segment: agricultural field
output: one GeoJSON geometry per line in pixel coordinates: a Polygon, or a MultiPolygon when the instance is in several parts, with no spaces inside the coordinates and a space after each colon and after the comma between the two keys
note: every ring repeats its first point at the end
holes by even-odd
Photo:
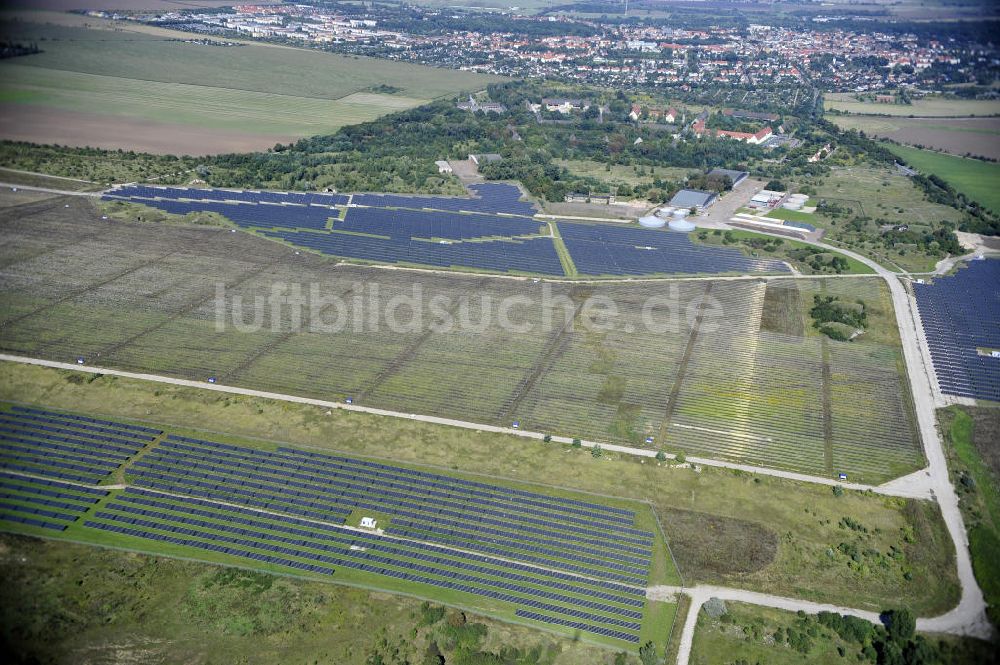
{"type": "Polygon", "coordinates": [[[976,116],[993,116],[1000,115],[1000,102],[988,100],[973,100],[945,98],[936,96],[930,96],[915,100],[910,104],[883,104],[872,101],[858,101],[853,93],[826,93],[823,98],[826,110],[836,110],[846,113],[865,115],[900,116],[905,117],[910,116],[922,118],[936,117],[949,118],[976,116]]]}
{"type": "Polygon", "coordinates": [[[810,223],[825,230],[824,241],[865,255],[892,269],[921,272],[933,270],[936,263],[943,255],[929,255],[914,245],[899,245],[891,249],[873,239],[879,237],[881,225],[908,225],[914,232],[933,231],[941,227],[942,221],[957,225],[962,219],[962,213],[950,207],[928,201],[920,190],[905,176],[889,168],[864,165],[843,167],[832,167],[830,175],[816,179],[807,179],[795,184],[799,187],[807,185],[815,189],[811,200],[836,205],[843,212],[836,216],[818,211],[810,216],[810,223]],[[861,222],[860,232],[851,222],[856,217],[867,217],[869,221],[861,222]]]}
{"type": "Polygon", "coordinates": [[[1000,164],[965,158],[904,146],[889,144],[885,146],[903,159],[911,166],[922,173],[936,175],[950,184],[958,191],[987,208],[994,211],[1000,210],[1000,190],[996,185],[1000,180],[1000,164]]]}
{"type": "Polygon", "coordinates": [[[80,357],[95,364],[336,400],[351,398],[357,404],[527,429],[606,442],[618,442],[830,476],[845,473],[858,482],[878,483],[924,465],[915,433],[891,304],[883,282],[873,278],[814,280],[669,281],[587,285],[438,273],[420,273],[350,266],[230,230],[101,220],[86,201],[55,201],[7,210],[0,218],[6,241],[0,253],[4,268],[0,346],[5,352],[67,361],[80,357]],[[864,299],[869,311],[869,331],[852,343],[828,340],[807,323],[814,296],[822,294],[864,299]],[[295,287],[307,302],[302,308],[290,306],[295,287]],[[615,311],[606,314],[598,303],[611,301],[615,311]],[[706,297],[709,310],[697,316],[706,297]]]}
{"type": "Polygon", "coordinates": [[[903,144],[916,145],[961,156],[979,157],[995,160],[1000,159],[1000,117],[978,118],[921,118],[831,115],[829,119],[844,130],[855,129],[869,136],[892,140],[903,144]]]}
{"type": "Polygon", "coordinates": [[[0,117],[3,121],[2,138],[47,143],[129,149],[159,153],[204,154],[261,149],[306,136],[331,133],[341,127],[417,106],[437,97],[483,86],[494,78],[468,73],[297,49],[254,44],[226,46],[198,44],[182,33],[172,36],[122,28],[114,30],[14,21],[0,22],[0,32],[5,40],[42,43],[43,52],[0,63],[0,117]]]}
{"type": "Polygon", "coordinates": [[[396,466],[415,466],[472,477],[488,483],[542,485],[558,495],[566,488],[588,493],[597,501],[631,499],[652,505],[685,585],[708,583],[835,603],[848,596],[857,607],[879,611],[889,603],[903,603],[923,615],[935,615],[952,607],[959,597],[952,547],[936,505],[929,501],[906,500],[850,491],[838,495],[825,486],[706,467],[697,470],[608,451],[596,458],[589,450],[484,431],[474,431],[419,421],[242,396],[110,376],[58,370],[7,362],[0,364],[0,399],[89,413],[110,420],[124,420],[234,444],[287,446],[344,456],[374,459],[396,466]],[[860,563],[841,552],[841,545],[867,551],[860,563]],[[845,517],[863,525],[865,532],[844,529],[845,517]]]}

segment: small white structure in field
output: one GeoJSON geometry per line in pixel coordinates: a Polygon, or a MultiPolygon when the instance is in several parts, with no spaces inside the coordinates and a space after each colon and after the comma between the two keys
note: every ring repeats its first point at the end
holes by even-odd
{"type": "Polygon", "coordinates": [[[366,516],[361,518],[360,525],[362,528],[371,529],[375,529],[377,524],[377,519],[370,517],[366,516]]]}

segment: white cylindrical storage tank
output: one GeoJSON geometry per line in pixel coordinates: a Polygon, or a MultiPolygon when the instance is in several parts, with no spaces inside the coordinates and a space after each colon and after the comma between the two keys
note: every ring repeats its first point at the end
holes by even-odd
{"type": "Polygon", "coordinates": [[[682,220],[686,218],[690,211],[685,208],[676,208],[672,214],[674,219],[678,220],[682,220]]]}
{"type": "Polygon", "coordinates": [[[669,222],[669,229],[673,231],[686,232],[690,232],[696,229],[696,225],[687,219],[681,218],[675,218],[669,222]]]}
{"type": "Polygon", "coordinates": [[[801,202],[790,201],[782,204],[782,208],[789,210],[799,210],[803,207],[801,202]]]}
{"type": "Polygon", "coordinates": [[[661,228],[666,224],[666,220],[663,219],[654,215],[649,215],[643,217],[638,220],[640,225],[647,228],[661,228]]]}
{"type": "Polygon", "coordinates": [[[659,217],[667,218],[674,212],[675,208],[671,206],[667,206],[661,208],[657,210],[655,214],[659,217]]]}

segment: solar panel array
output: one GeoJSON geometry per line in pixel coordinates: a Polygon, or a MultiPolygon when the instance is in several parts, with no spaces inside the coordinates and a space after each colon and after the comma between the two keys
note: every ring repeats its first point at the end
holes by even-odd
{"type": "Polygon", "coordinates": [[[951,276],[937,279],[931,284],[913,284],[919,311],[941,392],[945,394],[1000,402],[1000,358],[989,356],[991,350],[1000,351],[1000,260],[971,260],[967,266],[951,276]]]}
{"type": "Polygon", "coordinates": [[[787,272],[788,268],[780,261],[755,259],[745,256],[737,249],[696,245],[685,233],[651,230],[609,225],[568,223],[559,222],[558,226],[563,240],[579,272],[588,275],[605,275],[686,274],[787,272]]]}
{"type": "Polygon", "coordinates": [[[541,223],[531,219],[519,217],[499,217],[490,215],[409,210],[388,210],[377,208],[349,208],[344,221],[336,221],[333,226],[334,230],[371,234],[395,238],[440,238],[457,240],[490,237],[505,237],[535,235],[539,234],[541,223]]]}
{"type": "Polygon", "coordinates": [[[520,608],[592,626],[595,633],[637,642],[654,535],[633,527],[635,513],[626,509],[530,492],[361,460],[284,448],[272,452],[172,435],[130,467],[130,481],[135,485],[87,522],[88,526],[279,563],[274,558],[304,566],[353,569],[470,593],[516,604],[520,608]],[[340,526],[356,510],[391,517],[386,534],[378,535],[340,526]]]}
{"type": "Polygon", "coordinates": [[[0,413],[0,468],[85,483],[97,483],[123,464],[163,432],[150,428],[85,417],[15,406],[8,412],[0,413]]]}
{"type": "MultiPolygon", "coordinates": [[[[140,186],[125,186],[107,192],[105,200],[133,200],[177,215],[200,211],[215,212],[232,220],[238,226],[325,254],[349,259],[446,267],[463,267],[502,272],[518,272],[563,276],[565,272],[552,238],[537,236],[541,224],[532,219],[536,212],[533,203],[521,201],[522,192],[515,186],[502,183],[488,183],[469,186],[475,197],[452,197],[387,194],[334,194],[217,190],[140,186]],[[344,220],[332,206],[346,206],[344,220]]],[[[612,225],[592,225],[560,221],[559,226],[564,242],[579,272],[585,275],[625,275],[787,272],[787,267],[779,261],[751,259],[736,249],[696,245],[684,234],[612,225]]]]}
{"type": "Polygon", "coordinates": [[[0,521],[7,521],[61,531],[65,530],[69,524],[75,521],[102,497],[108,495],[107,491],[59,481],[22,476],[12,473],[0,472],[0,521]]]}
{"type": "Polygon", "coordinates": [[[553,275],[563,275],[563,269],[551,238],[541,238],[446,244],[403,238],[384,239],[351,234],[273,231],[261,231],[262,235],[283,240],[299,246],[330,255],[378,262],[405,263],[443,267],[466,267],[503,272],[515,271],[553,275]]]}

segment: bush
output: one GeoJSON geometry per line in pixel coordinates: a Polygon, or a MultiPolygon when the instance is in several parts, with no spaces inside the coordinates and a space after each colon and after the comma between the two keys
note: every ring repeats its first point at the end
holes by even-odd
{"type": "Polygon", "coordinates": [[[582,446],[582,441],[578,438],[574,438],[572,442],[572,447],[575,448],[581,448],[582,446]]]}
{"type": "Polygon", "coordinates": [[[552,436],[548,434],[546,434],[543,438],[543,442],[548,443],[552,441],[552,436]]]}
{"type": "Polygon", "coordinates": [[[656,453],[655,459],[659,462],[665,462],[667,459],[665,452],[661,450],[656,453]]]}
{"type": "Polygon", "coordinates": [[[591,450],[592,457],[597,458],[602,457],[603,452],[600,445],[595,445],[591,450]]]}
{"type": "Polygon", "coordinates": [[[683,464],[686,460],[686,456],[684,452],[680,451],[676,454],[675,459],[678,464],[683,464]]]}
{"type": "Polygon", "coordinates": [[[832,489],[834,496],[839,497],[843,496],[844,494],[844,489],[843,487],[839,485],[835,485],[832,489]]]}
{"type": "Polygon", "coordinates": [[[727,608],[724,601],[716,597],[712,597],[702,605],[702,610],[709,616],[716,619],[721,617],[727,613],[727,608]]]}

